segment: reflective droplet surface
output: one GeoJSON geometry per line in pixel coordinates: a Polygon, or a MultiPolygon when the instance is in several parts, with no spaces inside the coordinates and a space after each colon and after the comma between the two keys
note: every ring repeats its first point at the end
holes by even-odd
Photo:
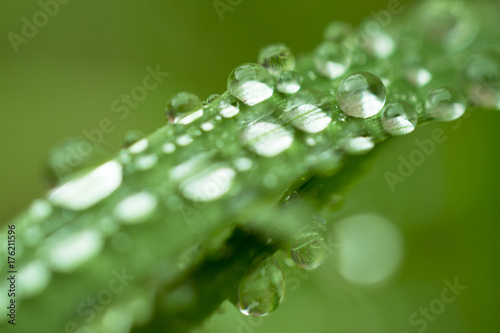
{"type": "Polygon", "coordinates": [[[173,96],[167,106],[166,110],[166,114],[167,120],[171,123],[180,124],[185,125],[190,123],[203,115],[202,103],[199,97],[194,94],[187,92],[180,92],[173,96]]]}
{"type": "Polygon", "coordinates": [[[19,274],[19,288],[23,291],[20,296],[23,298],[28,298],[36,295],[43,291],[49,283],[51,278],[51,271],[43,261],[33,261],[28,264],[20,269],[19,274]]]}
{"type": "Polygon", "coordinates": [[[227,95],[221,99],[218,105],[219,114],[223,117],[226,118],[231,118],[238,114],[240,109],[239,102],[233,96],[229,95],[227,95]]]}
{"type": "Polygon", "coordinates": [[[332,119],[319,107],[315,105],[314,96],[306,91],[305,92],[294,96],[290,98],[284,111],[285,113],[285,119],[291,123],[295,127],[307,133],[317,133],[322,131],[328,127],[332,119]]]}
{"type": "Polygon", "coordinates": [[[361,136],[349,138],[344,141],[343,145],[343,149],[347,154],[356,155],[361,155],[366,153],[374,148],[375,144],[371,137],[361,136]]]}
{"type": "Polygon", "coordinates": [[[351,64],[351,59],[348,53],[337,44],[333,42],[326,41],[319,45],[315,52],[314,62],[316,70],[321,74],[327,78],[334,79],[344,74],[349,68],[351,64]]]}
{"type": "Polygon", "coordinates": [[[274,82],[268,71],[263,67],[261,65],[249,63],[250,64],[244,64],[236,68],[229,77],[227,87],[231,95],[248,105],[251,106],[258,104],[270,98],[274,92],[273,88],[274,82]]]}
{"type": "Polygon", "coordinates": [[[461,93],[456,89],[452,87],[443,87],[431,91],[426,101],[426,113],[430,118],[441,121],[452,121],[458,119],[465,113],[466,107],[465,100],[461,93]]]}
{"type": "Polygon", "coordinates": [[[416,127],[418,120],[418,115],[416,111],[412,106],[405,102],[396,102],[387,104],[384,108],[381,115],[381,120],[384,131],[394,136],[403,135],[413,132],[416,127]]]}
{"type": "Polygon", "coordinates": [[[115,161],[110,161],[85,175],[71,180],[50,192],[49,199],[54,205],[60,206],[68,209],[80,211],[88,208],[96,204],[113,193],[120,185],[122,181],[122,165],[115,161]]]}
{"type": "Polygon", "coordinates": [[[292,71],[295,67],[295,57],[290,48],[285,45],[280,43],[275,43],[277,44],[272,44],[265,47],[260,50],[258,56],[258,63],[267,69],[271,75],[278,75],[285,71],[292,71]]]}
{"type": "Polygon", "coordinates": [[[428,84],[432,79],[432,74],[426,69],[422,67],[416,66],[411,66],[411,65],[404,68],[404,73],[406,80],[412,84],[413,85],[418,87],[422,87],[428,84]]]}
{"type": "Polygon", "coordinates": [[[265,122],[257,122],[251,124],[246,128],[243,131],[241,136],[243,141],[251,150],[259,155],[266,157],[273,157],[279,154],[289,148],[293,142],[293,134],[282,127],[276,124],[265,122]]]}
{"type": "Polygon", "coordinates": [[[500,52],[486,52],[481,54],[475,54],[469,57],[466,62],[463,71],[463,75],[466,82],[466,90],[468,94],[468,101],[471,105],[483,107],[487,108],[500,109],[500,52]]]}
{"type": "Polygon", "coordinates": [[[145,151],[149,146],[149,141],[147,138],[143,138],[133,144],[128,148],[128,152],[135,155],[139,154],[145,151]]]}
{"type": "Polygon", "coordinates": [[[144,222],[153,214],[155,210],[157,205],[157,201],[156,197],[148,192],[139,192],[128,197],[121,201],[115,208],[114,213],[115,217],[120,221],[125,224],[136,224],[144,222]]]}
{"type": "Polygon", "coordinates": [[[238,308],[244,315],[251,316],[265,316],[276,310],[283,300],[285,289],[285,278],[279,265],[273,257],[266,259],[251,269],[242,280],[238,289],[238,308]]]}
{"type": "Polygon", "coordinates": [[[221,197],[231,189],[236,172],[232,169],[227,167],[218,167],[201,173],[192,177],[190,177],[181,183],[180,190],[184,197],[187,199],[198,202],[209,202],[217,199],[221,197]]]}
{"type": "Polygon", "coordinates": [[[276,85],[277,89],[280,93],[289,94],[293,94],[300,90],[302,82],[302,77],[298,73],[291,71],[287,71],[280,74],[277,81],[276,85]]]}
{"type": "Polygon", "coordinates": [[[158,156],[154,154],[149,154],[147,155],[141,156],[137,158],[135,162],[135,166],[138,171],[144,171],[148,170],[152,168],[157,164],[158,160],[158,156]]]}
{"type": "Polygon", "coordinates": [[[319,226],[312,226],[304,229],[293,241],[291,247],[291,257],[295,264],[301,269],[310,270],[317,268],[328,258],[329,252],[328,246],[323,229],[319,226]]]}
{"type": "Polygon", "coordinates": [[[123,146],[124,148],[128,148],[137,142],[145,137],[144,134],[138,131],[130,131],[126,133],[123,142],[123,146]]]}
{"type": "Polygon", "coordinates": [[[384,85],[378,77],[368,72],[360,72],[347,76],[340,84],[337,93],[337,101],[342,111],[348,116],[360,118],[369,118],[379,113],[382,109],[386,100],[386,90],[384,85]]]}
{"type": "Polygon", "coordinates": [[[395,49],[395,45],[394,41],[382,27],[381,25],[374,20],[369,20],[363,24],[360,29],[360,33],[358,35],[358,45],[369,55],[376,58],[384,59],[390,57],[394,53],[395,49]]]}

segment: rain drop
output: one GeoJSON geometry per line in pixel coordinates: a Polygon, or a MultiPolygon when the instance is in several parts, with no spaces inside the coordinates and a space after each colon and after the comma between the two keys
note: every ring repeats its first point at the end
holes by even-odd
{"type": "Polygon", "coordinates": [[[327,41],[319,45],[315,52],[314,64],[317,71],[324,76],[331,79],[334,79],[344,74],[349,68],[351,64],[351,59],[349,54],[336,43],[327,41]]]}
{"type": "Polygon", "coordinates": [[[144,222],[153,214],[157,206],[157,198],[153,195],[148,192],[143,191],[132,195],[126,198],[119,203],[114,210],[114,214],[116,218],[120,221],[125,224],[136,224],[144,222]]]}
{"type": "Polygon", "coordinates": [[[180,124],[185,125],[190,123],[203,115],[202,103],[198,96],[188,92],[180,92],[172,97],[166,108],[166,114],[167,120],[171,123],[180,124]]]}
{"type": "Polygon", "coordinates": [[[220,101],[218,105],[219,113],[222,117],[227,118],[231,118],[238,114],[240,109],[238,100],[237,100],[233,97],[230,95],[225,95],[220,101]]]}
{"type": "Polygon", "coordinates": [[[275,43],[277,44],[272,44],[265,47],[260,50],[258,56],[258,63],[267,69],[271,75],[278,75],[283,72],[293,70],[295,67],[295,57],[289,48],[285,45],[280,43],[275,43]]]}
{"type": "Polygon", "coordinates": [[[293,135],[288,131],[279,125],[266,122],[256,122],[251,124],[242,131],[242,141],[253,151],[259,155],[266,157],[274,157],[287,149],[293,144],[293,135]]]}
{"type": "Polygon", "coordinates": [[[328,244],[324,235],[324,231],[318,226],[306,227],[293,241],[291,248],[291,257],[295,264],[300,268],[307,270],[311,270],[320,266],[327,258],[329,254],[328,244]]]}
{"type": "Polygon", "coordinates": [[[337,93],[337,100],[342,111],[348,116],[360,118],[369,118],[379,113],[382,109],[386,100],[386,90],[384,85],[380,79],[376,76],[367,72],[360,72],[347,76],[340,84],[337,93]]]}
{"type": "Polygon", "coordinates": [[[276,310],[283,300],[285,288],[285,277],[277,261],[272,257],[266,259],[251,269],[242,280],[238,289],[238,308],[245,316],[265,316],[276,310]]]}
{"type": "Polygon", "coordinates": [[[425,107],[427,115],[431,118],[440,121],[452,121],[458,119],[465,113],[466,107],[464,98],[457,89],[450,87],[443,87],[431,91],[427,98],[425,107]]]}
{"type": "Polygon", "coordinates": [[[252,106],[260,103],[270,98],[273,94],[274,90],[273,91],[274,82],[268,71],[263,67],[257,64],[248,63],[250,64],[244,64],[238,67],[230,74],[227,85],[229,93],[247,105],[252,106]]]}
{"type": "Polygon", "coordinates": [[[302,77],[298,73],[291,71],[287,71],[280,74],[277,81],[276,85],[277,89],[280,93],[289,94],[293,94],[300,90],[302,82],[302,77]]]}
{"type": "Polygon", "coordinates": [[[209,202],[221,197],[231,189],[236,172],[232,169],[227,167],[219,167],[214,169],[206,171],[191,177],[182,182],[180,186],[180,190],[184,197],[187,199],[198,202],[209,202]]]}
{"type": "Polygon", "coordinates": [[[409,66],[404,69],[404,74],[407,81],[413,85],[417,87],[422,87],[428,84],[432,79],[432,74],[426,69],[422,67],[416,66],[409,66]]]}
{"type": "Polygon", "coordinates": [[[418,119],[418,115],[416,111],[412,106],[405,102],[396,102],[387,104],[382,111],[381,120],[384,131],[394,136],[407,134],[413,132],[417,124],[418,119]]]}
{"type": "Polygon", "coordinates": [[[353,155],[361,155],[366,153],[374,148],[375,144],[371,137],[360,136],[346,139],[343,144],[343,150],[347,153],[353,155]]]}
{"type": "Polygon", "coordinates": [[[322,131],[328,127],[332,119],[319,107],[315,105],[314,97],[306,91],[305,93],[296,95],[288,101],[285,111],[285,118],[295,127],[307,133],[317,133],[322,131]]]}

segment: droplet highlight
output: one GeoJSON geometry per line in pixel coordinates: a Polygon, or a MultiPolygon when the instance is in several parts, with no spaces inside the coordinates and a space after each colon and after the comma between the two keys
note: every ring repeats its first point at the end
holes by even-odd
{"type": "Polygon", "coordinates": [[[379,113],[382,109],[386,101],[386,90],[384,85],[378,77],[368,72],[360,72],[347,76],[340,84],[337,93],[337,100],[342,111],[349,116],[359,118],[369,118],[379,113]]]}
{"type": "Polygon", "coordinates": [[[273,85],[274,87],[274,82],[268,71],[263,67],[257,64],[245,64],[238,67],[233,71],[229,77],[227,86],[230,93],[237,99],[250,106],[258,104],[270,98],[274,92],[273,85]]]}

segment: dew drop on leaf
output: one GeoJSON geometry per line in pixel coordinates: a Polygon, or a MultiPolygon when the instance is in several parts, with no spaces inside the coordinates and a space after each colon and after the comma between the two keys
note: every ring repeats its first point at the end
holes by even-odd
{"type": "Polygon", "coordinates": [[[405,102],[394,102],[386,105],[383,110],[381,116],[381,120],[384,131],[393,136],[404,135],[412,132],[416,127],[418,119],[418,115],[416,111],[412,106],[405,102]]]}
{"type": "Polygon", "coordinates": [[[238,114],[240,110],[239,102],[234,97],[230,95],[225,95],[220,101],[218,105],[218,111],[221,116],[225,118],[231,118],[238,114]]]}
{"type": "Polygon", "coordinates": [[[185,198],[197,202],[209,202],[219,198],[228,192],[229,192],[232,186],[234,177],[236,176],[236,172],[232,168],[222,167],[213,168],[188,178],[180,184],[180,190],[185,198]]]}
{"type": "Polygon", "coordinates": [[[287,71],[280,74],[277,81],[276,85],[277,89],[280,93],[287,94],[293,94],[300,90],[302,82],[302,77],[298,73],[291,71],[287,71]]]}
{"type": "Polygon", "coordinates": [[[275,76],[285,71],[292,71],[295,67],[295,57],[290,48],[285,45],[280,43],[276,43],[264,47],[259,51],[258,58],[258,63],[264,67],[268,70],[270,74],[275,76]]]}
{"type": "Polygon", "coordinates": [[[283,300],[285,289],[285,277],[277,261],[272,256],[251,268],[242,280],[238,289],[238,308],[245,316],[265,316],[276,310],[283,300]]]}
{"type": "Polygon", "coordinates": [[[349,54],[342,48],[337,44],[333,42],[326,41],[319,45],[315,52],[314,62],[316,70],[321,74],[327,78],[334,79],[344,74],[349,68],[351,64],[351,58],[349,54]]]}
{"type": "Polygon", "coordinates": [[[465,100],[461,93],[456,89],[452,87],[443,87],[431,91],[427,98],[425,105],[426,113],[430,118],[440,121],[452,121],[458,119],[464,114],[466,109],[465,100]]]}
{"type": "Polygon", "coordinates": [[[248,64],[244,64],[238,67],[230,74],[227,85],[228,91],[235,97],[247,105],[252,106],[260,103],[270,98],[274,92],[273,85],[274,87],[274,82],[268,71],[260,65],[249,63],[248,64]]]}
{"type": "Polygon", "coordinates": [[[375,144],[371,137],[361,136],[356,137],[348,138],[343,142],[343,149],[347,154],[356,155],[361,155],[366,153],[374,148],[375,144]]]}
{"type": "Polygon", "coordinates": [[[317,268],[326,260],[329,254],[328,244],[327,243],[323,226],[317,225],[304,228],[299,234],[298,236],[293,239],[291,247],[291,257],[295,264],[301,269],[310,270],[317,268]]]}
{"type": "Polygon", "coordinates": [[[266,122],[256,122],[251,124],[243,130],[241,135],[243,143],[247,145],[249,149],[261,156],[268,157],[274,157],[287,149],[293,144],[293,134],[277,124],[266,122]]]}
{"type": "Polygon", "coordinates": [[[125,224],[137,224],[145,222],[154,212],[157,206],[157,199],[155,196],[148,192],[143,191],[138,193],[133,194],[122,200],[116,207],[114,211],[115,217],[120,221],[125,224]]]}
{"type": "Polygon", "coordinates": [[[167,120],[171,123],[180,124],[185,125],[190,123],[203,115],[202,103],[199,97],[194,94],[187,92],[180,92],[173,96],[167,106],[166,110],[166,114],[167,120]]]}
{"type": "Polygon", "coordinates": [[[350,23],[345,22],[341,21],[336,21],[329,23],[324,32],[324,40],[348,47],[352,47],[354,42],[355,35],[353,27],[350,23]]]}
{"type": "Polygon", "coordinates": [[[386,100],[386,90],[384,85],[378,77],[368,72],[360,72],[347,76],[340,84],[337,93],[337,100],[342,111],[348,116],[360,118],[368,118],[377,114],[382,110],[386,100]]]}

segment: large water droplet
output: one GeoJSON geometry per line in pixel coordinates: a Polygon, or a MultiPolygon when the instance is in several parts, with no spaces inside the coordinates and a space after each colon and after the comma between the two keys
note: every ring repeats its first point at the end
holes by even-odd
{"type": "Polygon", "coordinates": [[[115,217],[123,223],[126,224],[136,224],[141,223],[145,221],[153,214],[155,210],[157,205],[157,201],[156,197],[148,192],[139,192],[128,197],[121,201],[116,207],[114,213],[115,217]]]}
{"type": "Polygon", "coordinates": [[[185,125],[190,123],[203,115],[202,103],[199,97],[191,93],[187,92],[180,92],[172,97],[166,108],[166,114],[167,120],[171,123],[180,124],[185,125]]]}
{"type": "Polygon", "coordinates": [[[465,99],[459,91],[452,87],[443,87],[431,91],[426,101],[426,112],[429,117],[441,121],[452,121],[461,117],[464,113],[466,109],[465,99]]]}
{"type": "Polygon", "coordinates": [[[300,90],[302,82],[302,77],[298,73],[291,71],[287,71],[280,74],[277,81],[276,85],[277,89],[280,93],[289,94],[293,94],[300,90]]]}
{"type": "Polygon", "coordinates": [[[256,122],[251,124],[242,131],[242,140],[251,150],[260,155],[266,157],[273,157],[279,154],[289,148],[293,142],[293,134],[282,127],[276,124],[265,122],[256,122]]]}
{"type": "Polygon", "coordinates": [[[221,197],[231,189],[236,172],[232,169],[227,167],[221,167],[209,170],[189,178],[182,182],[179,189],[185,198],[198,202],[207,202],[212,201],[221,197]]]}
{"type": "Polygon", "coordinates": [[[121,164],[115,161],[110,161],[85,175],[71,180],[50,192],[49,196],[49,200],[54,204],[65,208],[79,211],[84,210],[96,204],[113,193],[120,185],[122,181],[122,168],[121,164]]]}
{"type": "Polygon", "coordinates": [[[47,255],[50,263],[55,270],[61,272],[71,272],[98,254],[102,247],[104,242],[103,236],[95,230],[88,229],[67,235],[54,235],[55,240],[51,238],[47,239],[47,255]]]}
{"type": "Polygon", "coordinates": [[[260,50],[258,56],[258,63],[267,69],[271,75],[278,75],[285,71],[292,71],[295,67],[295,57],[289,48],[285,45],[280,43],[275,43],[277,44],[272,44],[265,47],[260,50]]]}
{"type": "Polygon", "coordinates": [[[337,100],[341,109],[346,115],[359,118],[367,118],[378,114],[382,109],[386,100],[386,90],[384,85],[380,79],[376,76],[367,72],[360,72],[347,76],[340,84],[337,93],[337,100]]]}
{"type": "Polygon", "coordinates": [[[251,316],[265,316],[276,310],[282,301],[284,296],[285,286],[285,278],[279,265],[273,257],[270,257],[253,267],[241,281],[238,291],[238,308],[244,315],[251,316]]]}
{"type": "Polygon", "coordinates": [[[412,132],[415,128],[417,124],[418,119],[418,115],[416,111],[412,106],[405,102],[396,102],[387,104],[382,111],[381,120],[384,131],[390,134],[395,136],[400,135],[404,135],[412,132]]]}
{"type": "Polygon", "coordinates": [[[257,64],[248,63],[250,64],[244,64],[236,68],[229,76],[227,87],[229,92],[235,97],[247,105],[252,106],[262,102],[270,98],[273,94],[274,90],[273,91],[274,82],[268,71],[263,67],[257,64]]]}
{"type": "Polygon", "coordinates": [[[349,68],[351,64],[351,59],[349,54],[342,48],[336,43],[327,41],[319,45],[315,52],[315,56],[314,61],[316,70],[321,74],[327,78],[334,79],[344,74],[349,68]]]}
{"type": "Polygon", "coordinates": [[[328,245],[325,237],[323,228],[320,226],[313,226],[303,229],[297,237],[293,240],[291,248],[291,256],[295,264],[300,268],[308,270],[314,269],[321,265],[327,258],[329,253],[328,245]]]}

